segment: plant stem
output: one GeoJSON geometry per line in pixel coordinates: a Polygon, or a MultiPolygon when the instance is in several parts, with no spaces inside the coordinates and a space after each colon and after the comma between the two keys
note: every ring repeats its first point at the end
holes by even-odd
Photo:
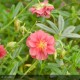
{"type": "Polygon", "coordinates": [[[22,78],[26,75],[31,71],[34,69],[38,62],[38,60],[36,60],[32,65],[24,74],[21,78],[22,78]]]}
{"type": "Polygon", "coordinates": [[[54,18],[53,14],[51,14],[51,15],[53,19],[55,24],[55,16],[54,18]]]}
{"type": "Polygon", "coordinates": [[[29,33],[25,35],[17,44],[19,44],[27,37],[29,33]]]}
{"type": "Polygon", "coordinates": [[[27,34],[26,33],[23,37],[17,44],[20,44],[31,32],[31,31],[35,25],[37,23],[35,22],[30,31],[26,30],[27,34]]]}

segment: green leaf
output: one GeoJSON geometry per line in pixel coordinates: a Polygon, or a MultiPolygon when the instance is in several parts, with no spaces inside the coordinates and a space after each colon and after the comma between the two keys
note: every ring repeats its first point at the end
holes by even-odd
{"type": "Polygon", "coordinates": [[[79,32],[80,30],[80,25],[76,26],[76,27],[74,31],[75,32],[79,32]]]}
{"type": "Polygon", "coordinates": [[[52,74],[54,72],[56,74],[61,74],[61,71],[58,65],[59,64],[53,63],[48,63],[47,68],[51,70],[52,74]]]}
{"type": "Polygon", "coordinates": [[[14,18],[19,12],[22,6],[22,2],[19,2],[16,7],[13,13],[12,18],[14,18]]]}
{"type": "Polygon", "coordinates": [[[12,56],[13,59],[17,57],[19,55],[23,48],[23,46],[22,44],[19,48],[15,49],[15,50],[12,56]]]}
{"type": "Polygon", "coordinates": [[[57,27],[52,21],[48,20],[47,21],[47,22],[52,28],[57,35],[59,33],[59,29],[57,27]]]}
{"type": "Polygon", "coordinates": [[[60,33],[63,31],[64,27],[64,20],[62,16],[60,14],[58,20],[58,25],[60,33]]]}
{"type": "Polygon", "coordinates": [[[48,63],[48,67],[47,65],[48,68],[60,67],[58,64],[54,63],[48,63]]]}
{"type": "Polygon", "coordinates": [[[59,14],[63,16],[68,17],[70,16],[70,13],[66,11],[59,11],[59,14]]]}
{"type": "Polygon", "coordinates": [[[62,37],[74,38],[80,38],[80,35],[75,33],[70,33],[68,34],[63,34],[62,37]]]}
{"type": "Polygon", "coordinates": [[[44,30],[45,30],[51,33],[56,34],[53,29],[52,29],[45,25],[40,23],[37,23],[36,25],[44,30]]]}
{"type": "Polygon", "coordinates": [[[13,68],[10,73],[9,75],[16,75],[18,68],[18,62],[16,62],[13,67],[13,68]]]}
{"type": "Polygon", "coordinates": [[[73,32],[75,28],[74,26],[70,26],[66,28],[63,32],[63,34],[67,34],[73,32]]]}

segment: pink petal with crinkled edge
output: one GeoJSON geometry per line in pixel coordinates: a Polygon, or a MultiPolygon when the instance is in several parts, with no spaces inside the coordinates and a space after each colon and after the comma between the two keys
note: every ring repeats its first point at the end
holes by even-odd
{"type": "Polygon", "coordinates": [[[35,33],[37,32],[33,33],[30,35],[30,39],[34,42],[38,41],[37,40],[37,33],[35,33]]]}
{"type": "Polygon", "coordinates": [[[3,45],[0,45],[0,58],[2,58],[6,55],[6,51],[3,45]]]}
{"type": "Polygon", "coordinates": [[[29,38],[31,37],[29,37],[26,42],[26,45],[29,47],[36,47],[35,42],[34,42],[29,38]]]}
{"type": "Polygon", "coordinates": [[[51,35],[47,36],[46,40],[47,38],[47,43],[48,45],[53,44],[53,47],[55,45],[55,41],[53,37],[54,36],[49,36],[51,35]]]}
{"type": "Polygon", "coordinates": [[[30,48],[30,50],[29,51],[31,56],[36,56],[39,52],[40,51],[36,48],[30,48]]]}
{"type": "Polygon", "coordinates": [[[44,60],[47,59],[48,55],[44,54],[46,53],[40,52],[36,55],[36,59],[40,60],[44,60]]]}
{"type": "Polygon", "coordinates": [[[37,33],[38,40],[44,40],[46,38],[47,34],[45,33],[41,30],[40,29],[37,33]]]}
{"type": "Polygon", "coordinates": [[[40,10],[36,10],[35,13],[37,16],[38,17],[42,16],[43,12],[44,13],[41,9],[41,12],[40,10]]]}
{"type": "Polygon", "coordinates": [[[54,7],[52,6],[47,6],[47,10],[50,11],[54,10],[54,7]]]}
{"type": "Polygon", "coordinates": [[[40,15],[43,14],[43,10],[41,8],[40,10],[36,10],[35,13],[40,14],[40,15]]]}
{"type": "Polygon", "coordinates": [[[52,54],[55,53],[55,48],[51,45],[52,46],[47,46],[47,50],[46,50],[48,54],[52,54]]]}
{"type": "Polygon", "coordinates": [[[34,14],[36,9],[33,7],[28,10],[34,14]]]}
{"type": "Polygon", "coordinates": [[[29,47],[30,47],[29,43],[28,43],[30,39],[30,37],[28,37],[26,41],[26,45],[29,47]]]}
{"type": "Polygon", "coordinates": [[[50,11],[46,10],[45,14],[46,12],[46,16],[50,16],[50,11]]]}
{"type": "Polygon", "coordinates": [[[31,47],[36,47],[35,42],[34,42],[30,40],[28,41],[27,42],[30,48],[31,47]]]}

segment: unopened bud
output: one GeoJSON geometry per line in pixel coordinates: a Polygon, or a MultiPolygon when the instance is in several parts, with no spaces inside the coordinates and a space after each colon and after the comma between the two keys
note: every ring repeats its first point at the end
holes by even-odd
{"type": "Polygon", "coordinates": [[[20,27],[20,30],[22,33],[23,36],[26,31],[25,25],[24,27],[25,23],[23,26],[20,27]]]}
{"type": "Polygon", "coordinates": [[[64,48],[60,56],[61,58],[65,58],[64,57],[66,53],[65,49],[64,48]]]}
{"type": "Polygon", "coordinates": [[[15,30],[18,32],[20,28],[20,25],[21,21],[17,19],[15,19],[14,22],[15,30]]]}
{"type": "Polygon", "coordinates": [[[7,47],[11,47],[11,48],[15,47],[16,43],[17,42],[9,42],[7,45],[7,47]]]}

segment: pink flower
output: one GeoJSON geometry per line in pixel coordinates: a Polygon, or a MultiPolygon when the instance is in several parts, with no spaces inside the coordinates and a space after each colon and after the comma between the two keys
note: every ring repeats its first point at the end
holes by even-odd
{"type": "Polygon", "coordinates": [[[54,9],[54,6],[50,4],[49,4],[47,0],[43,0],[45,1],[38,4],[33,5],[32,8],[28,9],[30,10],[31,13],[32,11],[32,14],[36,14],[38,18],[39,17],[44,17],[49,18],[50,16],[51,11],[54,9]]]}
{"type": "Polygon", "coordinates": [[[0,45],[0,58],[2,58],[6,55],[6,51],[3,45],[0,45]]]}
{"type": "Polygon", "coordinates": [[[55,47],[54,49],[55,42],[54,37],[46,33],[41,30],[37,31],[36,32],[31,34],[26,41],[26,45],[31,49],[29,51],[31,56],[33,57],[31,58],[35,58],[39,60],[43,60],[47,59],[48,55],[49,54],[53,54],[55,51],[55,47]]]}

